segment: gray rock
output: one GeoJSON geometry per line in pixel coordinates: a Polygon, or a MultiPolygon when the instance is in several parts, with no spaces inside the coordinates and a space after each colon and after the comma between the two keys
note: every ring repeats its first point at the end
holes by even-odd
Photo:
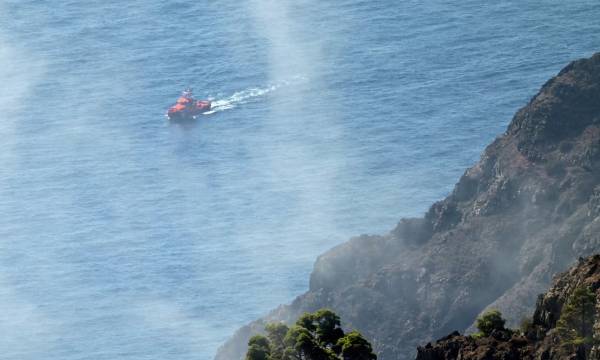
{"type": "MultiPolygon", "coordinates": [[[[418,347],[416,360],[452,360],[456,359],[467,360],[525,360],[544,359],[551,360],[574,359],[598,359],[600,354],[600,346],[592,344],[584,344],[565,346],[556,329],[557,320],[561,318],[562,309],[577,288],[586,287],[596,295],[596,309],[600,309],[600,304],[597,299],[600,291],[600,254],[584,259],[580,259],[577,265],[554,279],[552,287],[544,294],[538,297],[535,311],[528,326],[523,331],[495,330],[488,337],[479,337],[461,336],[457,331],[438,340],[434,344],[428,343],[423,347],[418,347]]],[[[600,333],[600,311],[596,310],[593,316],[593,338],[598,340],[600,333]]]]}
{"type": "Polygon", "coordinates": [[[488,307],[499,308],[513,325],[534,308],[536,295],[547,289],[553,274],[564,270],[578,258],[600,251],[600,192],[600,53],[590,58],[573,62],[543,86],[541,90],[525,107],[518,111],[505,133],[488,146],[478,163],[466,171],[450,196],[432,206],[422,219],[405,219],[389,234],[382,236],[360,236],[330,250],[317,259],[310,281],[310,290],[289,305],[281,307],[265,318],[241,329],[218,351],[217,360],[236,360],[242,358],[248,337],[262,328],[264,321],[281,320],[289,322],[303,312],[325,307],[331,308],[346,321],[346,326],[359,329],[373,344],[381,360],[414,358],[416,346],[457,329],[463,331],[471,326],[477,315],[488,307]]]}

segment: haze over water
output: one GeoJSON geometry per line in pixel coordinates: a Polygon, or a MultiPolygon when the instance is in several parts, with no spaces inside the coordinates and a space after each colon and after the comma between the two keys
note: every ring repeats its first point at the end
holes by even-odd
{"type": "Polygon", "coordinates": [[[600,51],[600,4],[596,1],[508,1],[496,4],[480,1],[274,1],[61,1],[3,0],[0,11],[0,257],[0,357],[8,359],[74,360],[79,359],[212,359],[217,348],[236,328],[306,291],[312,263],[320,253],[356,234],[388,232],[401,217],[420,215],[448,193],[465,169],[475,162],[486,144],[502,133],[515,111],[532,97],[542,84],[571,60],[600,51]],[[169,125],[163,115],[182,89],[190,84],[200,98],[212,97],[221,108],[190,126],[169,125]]]}

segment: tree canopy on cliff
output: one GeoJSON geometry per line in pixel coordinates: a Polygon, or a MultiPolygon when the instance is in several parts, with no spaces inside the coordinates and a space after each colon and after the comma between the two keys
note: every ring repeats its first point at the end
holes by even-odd
{"type": "Polygon", "coordinates": [[[476,321],[476,325],[479,330],[483,336],[490,336],[493,331],[500,331],[505,330],[505,320],[502,316],[501,312],[495,309],[492,309],[485,312],[482,316],[478,317],[476,321]]]}
{"type": "Polygon", "coordinates": [[[352,331],[347,334],[342,330],[339,316],[327,309],[322,309],[314,313],[306,313],[299,318],[293,326],[289,327],[282,323],[268,324],[265,328],[267,336],[258,335],[251,338],[248,344],[248,351],[246,355],[246,360],[376,360],[377,356],[373,352],[371,344],[357,331],[352,331]]]}
{"type": "Polygon", "coordinates": [[[561,315],[556,327],[561,339],[562,344],[567,347],[575,345],[575,346],[583,344],[590,345],[593,340],[593,327],[596,314],[596,298],[595,293],[586,287],[578,287],[571,295],[561,311],[561,315]]]}

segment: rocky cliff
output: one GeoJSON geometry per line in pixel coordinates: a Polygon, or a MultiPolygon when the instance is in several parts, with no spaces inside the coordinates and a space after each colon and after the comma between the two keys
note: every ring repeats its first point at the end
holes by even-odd
{"type": "MultiPolygon", "coordinates": [[[[569,359],[580,360],[600,358],[600,348],[591,344],[580,344],[576,345],[566,344],[557,327],[557,321],[563,317],[565,308],[567,303],[575,294],[576,289],[587,288],[594,294],[597,310],[600,306],[597,300],[600,294],[600,255],[596,255],[587,259],[581,259],[575,267],[557,277],[553,282],[551,289],[545,294],[538,297],[535,311],[531,322],[522,332],[496,331],[487,337],[477,338],[470,336],[462,336],[457,331],[439,340],[434,344],[430,343],[423,347],[418,348],[416,360],[449,360],[453,359],[472,360],[513,360],[544,359],[548,360],[569,359]]],[[[593,343],[600,341],[600,311],[596,311],[587,318],[593,329],[593,343]]]]}
{"type": "Polygon", "coordinates": [[[370,339],[382,360],[413,358],[416,346],[425,340],[437,338],[456,329],[468,329],[478,314],[488,307],[499,308],[513,325],[533,308],[536,296],[547,288],[553,274],[564,270],[578,258],[600,250],[600,53],[591,58],[575,61],[546,83],[532,100],[516,113],[506,132],[487,147],[478,163],[466,171],[450,195],[430,208],[423,218],[401,220],[396,228],[385,236],[358,236],[318,257],[310,281],[310,290],[289,305],[280,307],[268,316],[241,329],[218,351],[217,360],[237,360],[243,355],[248,335],[261,329],[265,320],[291,320],[302,312],[327,307],[335,310],[352,327],[358,328],[370,339]]]}

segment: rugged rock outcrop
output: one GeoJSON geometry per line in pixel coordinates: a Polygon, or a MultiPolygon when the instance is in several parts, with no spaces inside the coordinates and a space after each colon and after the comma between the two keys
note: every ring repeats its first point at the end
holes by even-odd
{"type": "MultiPolygon", "coordinates": [[[[556,327],[567,301],[574,295],[575,289],[586,288],[596,295],[596,308],[600,307],[598,301],[600,293],[600,255],[596,255],[586,259],[580,259],[578,265],[554,279],[552,288],[546,293],[538,297],[535,311],[531,322],[523,332],[500,331],[494,332],[489,337],[477,338],[470,336],[463,336],[456,332],[438,340],[433,345],[429,342],[426,346],[418,348],[416,360],[452,360],[456,359],[469,360],[526,360],[543,359],[547,360],[570,359],[584,360],[589,359],[599,359],[599,347],[590,348],[591,344],[587,345],[564,346],[556,327]]],[[[597,342],[600,338],[600,310],[596,312],[589,320],[593,325],[594,330],[593,339],[597,342]]]]}
{"type": "Polygon", "coordinates": [[[546,83],[535,97],[517,113],[505,133],[488,146],[478,163],[466,171],[451,194],[444,200],[434,204],[422,219],[403,219],[395,229],[385,236],[360,236],[334,248],[318,258],[311,276],[309,291],[289,305],[280,307],[265,318],[243,328],[218,351],[217,360],[236,360],[242,357],[249,334],[261,330],[265,320],[291,320],[303,312],[326,307],[334,309],[347,322],[346,326],[358,328],[370,339],[382,360],[413,358],[416,346],[427,339],[434,339],[457,329],[462,331],[470,327],[477,315],[487,307],[499,308],[513,325],[534,307],[535,296],[547,288],[553,274],[564,270],[578,258],[600,251],[600,53],[591,58],[575,61],[546,83]]]}
{"type": "Polygon", "coordinates": [[[534,342],[527,338],[521,335],[514,335],[508,332],[497,332],[493,336],[477,339],[470,336],[462,336],[457,331],[445,337],[437,340],[435,344],[428,343],[426,346],[418,348],[416,360],[453,360],[457,359],[466,360],[536,360],[536,347],[534,342]]]}

